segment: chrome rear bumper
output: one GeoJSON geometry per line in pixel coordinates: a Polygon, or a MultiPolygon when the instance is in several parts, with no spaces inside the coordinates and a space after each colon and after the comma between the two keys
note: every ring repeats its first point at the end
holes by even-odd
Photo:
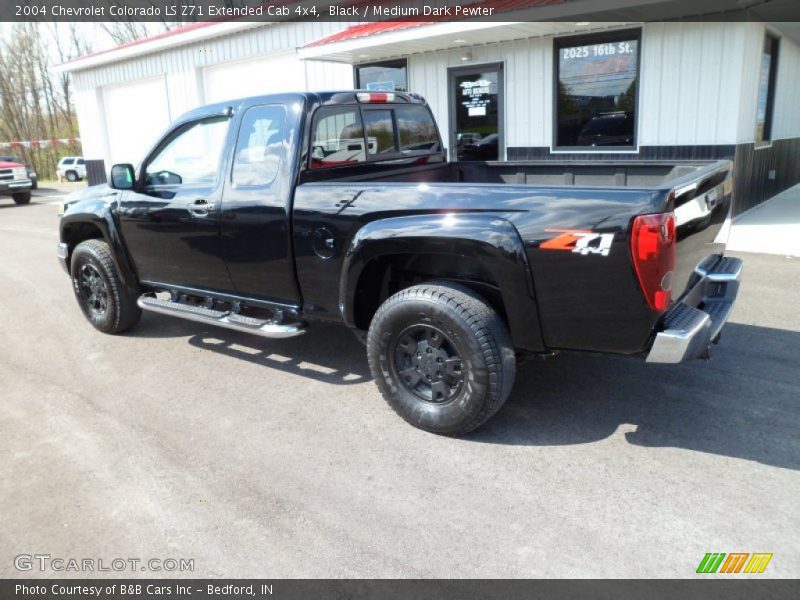
{"type": "Polygon", "coordinates": [[[671,307],[664,317],[647,358],[648,363],[678,363],[699,358],[710,358],[710,345],[717,341],[734,305],[738,292],[743,262],[738,258],[713,256],[707,258],[698,265],[693,278],[694,284],[682,300],[671,307]]]}

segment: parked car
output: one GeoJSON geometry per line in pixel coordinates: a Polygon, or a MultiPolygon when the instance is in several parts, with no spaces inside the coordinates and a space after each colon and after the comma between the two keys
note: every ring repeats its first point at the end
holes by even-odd
{"type": "Polygon", "coordinates": [[[17,157],[13,156],[0,156],[0,162],[9,162],[22,164],[26,169],[28,178],[31,182],[31,189],[35,190],[38,189],[38,177],[35,171],[28,164],[21,160],[17,157]]]}
{"type": "Polygon", "coordinates": [[[728,318],[737,294],[742,262],[724,255],[724,243],[715,241],[732,202],[731,162],[563,163],[447,163],[430,109],[417,94],[352,92],[280,94],[212,105],[185,114],[167,132],[137,169],[129,164],[113,165],[109,185],[88,188],[69,198],[60,221],[59,260],[71,278],[77,302],[89,322],[102,333],[121,333],[135,325],[145,310],[271,338],[295,337],[321,321],[344,323],[364,342],[373,378],[388,404],[412,425],[440,434],[463,434],[481,425],[501,407],[513,386],[517,359],[567,350],[645,357],[648,362],[677,363],[707,356],[728,318]],[[350,123],[391,122],[395,147],[330,161],[316,149],[339,127],[344,146],[367,147],[368,126],[357,137],[350,123]],[[181,167],[182,156],[196,156],[199,147],[216,166],[214,178],[200,181],[181,167]],[[678,226],[674,210],[690,198],[703,202],[710,212],[686,213],[678,226]],[[434,137],[430,150],[402,151],[404,141],[416,136],[413,146],[434,137]],[[686,227],[695,217],[709,222],[701,228],[686,227]],[[417,123],[415,131],[405,130],[403,123],[417,123]]]}
{"type": "Polygon", "coordinates": [[[456,145],[460,147],[466,144],[472,144],[478,142],[482,137],[479,133],[469,132],[457,132],[456,135],[456,145]]]}
{"type": "Polygon", "coordinates": [[[463,145],[459,152],[462,159],[467,160],[497,161],[499,157],[498,151],[499,149],[499,134],[490,134],[472,143],[467,143],[463,145]]]}
{"type": "Polygon", "coordinates": [[[20,162],[0,160],[0,195],[10,195],[15,203],[19,205],[28,204],[31,199],[31,195],[32,183],[28,176],[28,172],[25,166],[20,162]]]}
{"type": "Polygon", "coordinates": [[[581,146],[633,146],[633,133],[634,129],[633,114],[628,112],[615,112],[594,117],[582,128],[578,135],[576,145],[581,146]]]}
{"type": "Polygon", "coordinates": [[[86,177],[86,169],[84,157],[64,157],[59,160],[56,171],[56,172],[59,179],[64,178],[71,182],[80,181],[86,177]]]}

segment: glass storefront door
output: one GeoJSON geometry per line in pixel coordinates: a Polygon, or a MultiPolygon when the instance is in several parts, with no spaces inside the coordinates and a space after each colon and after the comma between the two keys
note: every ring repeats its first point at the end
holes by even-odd
{"type": "Polygon", "coordinates": [[[460,161],[495,161],[504,158],[503,135],[503,75],[501,62],[496,64],[454,68],[449,71],[450,120],[450,157],[460,161]]]}

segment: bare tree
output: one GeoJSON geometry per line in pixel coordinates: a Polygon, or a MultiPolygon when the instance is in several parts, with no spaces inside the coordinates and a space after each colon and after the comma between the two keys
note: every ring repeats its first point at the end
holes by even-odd
{"type": "Polygon", "coordinates": [[[102,28],[117,45],[119,45],[133,41],[142,39],[150,35],[147,23],[143,22],[122,21],[118,21],[99,23],[102,28]]]}
{"type": "MultiPolygon", "coordinates": [[[[24,146],[0,150],[0,154],[17,155],[45,177],[53,176],[59,153],[64,153],[64,148],[55,147],[46,143],[38,147],[37,141],[58,138],[74,138],[77,132],[69,80],[51,73],[51,43],[55,42],[55,55],[62,62],[85,52],[88,48],[76,31],[70,36],[57,35],[54,41],[48,33],[47,27],[31,23],[17,23],[11,29],[9,35],[0,40],[0,142],[34,141],[24,146]]],[[[70,148],[69,153],[79,152],[79,148],[70,148]]]]}

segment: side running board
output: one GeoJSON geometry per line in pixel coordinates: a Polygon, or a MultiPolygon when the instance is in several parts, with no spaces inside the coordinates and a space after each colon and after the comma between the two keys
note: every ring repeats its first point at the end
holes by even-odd
{"type": "Polygon", "coordinates": [[[138,298],[137,303],[141,309],[149,311],[252,334],[269,338],[285,338],[294,337],[305,333],[305,326],[300,322],[282,323],[274,321],[254,318],[227,311],[222,311],[165,300],[143,295],[138,298]]]}

